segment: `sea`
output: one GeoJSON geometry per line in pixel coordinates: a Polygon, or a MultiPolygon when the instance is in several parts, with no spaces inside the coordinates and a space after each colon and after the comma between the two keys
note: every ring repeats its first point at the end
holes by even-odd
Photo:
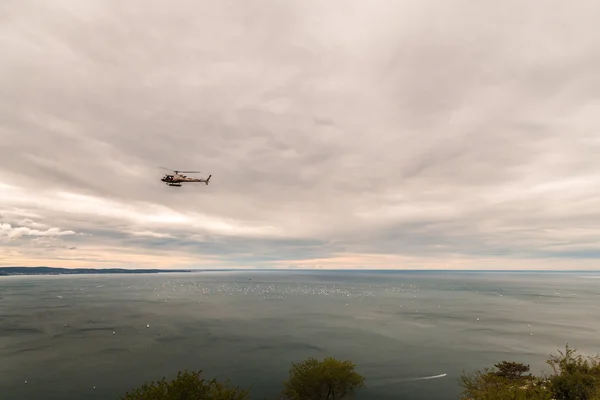
{"type": "Polygon", "coordinates": [[[365,376],[365,387],[358,391],[355,399],[434,400],[459,399],[461,389],[458,379],[462,373],[483,369],[503,360],[529,364],[534,375],[551,371],[546,358],[569,345],[585,356],[600,353],[600,272],[340,271],[314,270],[262,271],[241,270],[185,273],[108,275],[0,276],[0,399],[5,400],[44,400],[115,399],[146,382],[175,377],[179,370],[200,370],[207,379],[217,378],[251,390],[253,400],[276,399],[293,363],[312,357],[320,359],[330,356],[356,364],[356,371],[365,376]]]}

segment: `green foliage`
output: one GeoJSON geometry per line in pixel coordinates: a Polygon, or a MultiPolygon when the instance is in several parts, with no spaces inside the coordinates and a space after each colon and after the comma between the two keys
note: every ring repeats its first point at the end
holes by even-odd
{"type": "Polygon", "coordinates": [[[568,400],[572,399],[583,400],[600,400],[600,356],[590,357],[585,358],[580,355],[575,355],[576,350],[570,348],[566,345],[565,352],[559,351],[557,355],[551,355],[547,362],[554,370],[554,375],[549,378],[552,393],[555,400],[568,400]]]}
{"type": "MultiPolygon", "coordinates": [[[[565,351],[549,357],[547,364],[551,366],[554,372],[551,376],[540,377],[532,376],[529,365],[514,362],[504,361],[496,363],[494,367],[460,375],[459,382],[463,390],[460,399],[467,400],[600,400],[600,355],[586,358],[578,354],[567,345],[565,351]]],[[[354,370],[356,365],[348,361],[341,361],[330,357],[320,361],[313,357],[298,363],[293,363],[279,400],[350,400],[357,390],[365,386],[365,378],[354,370]]],[[[222,382],[213,379],[208,381],[201,377],[201,372],[185,371],[179,373],[175,379],[168,381],[164,378],[157,382],[146,383],[121,397],[120,400],[250,400],[249,391],[235,387],[230,387],[228,381],[222,382]]]]}
{"type": "Polygon", "coordinates": [[[289,373],[289,379],[284,382],[284,389],[281,395],[281,399],[290,400],[340,400],[352,398],[357,389],[364,387],[364,377],[354,371],[355,365],[349,361],[340,361],[330,357],[320,361],[314,358],[310,358],[299,363],[293,363],[289,373]]]}
{"type": "MultiPolygon", "coordinates": [[[[523,378],[523,374],[530,372],[530,366],[519,363],[503,361],[494,365],[498,370],[494,373],[498,376],[510,380],[519,380],[523,378]]],[[[528,376],[532,376],[529,373],[528,376]]]]}
{"type": "Polygon", "coordinates": [[[215,380],[207,381],[201,377],[201,371],[195,371],[189,372],[186,370],[182,372],[180,371],[175,379],[168,381],[164,378],[157,382],[146,383],[131,392],[127,392],[120,400],[245,400],[250,398],[248,391],[237,388],[232,388],[228,387],[228,382],[222,383],[215,380]]]}
{"type": "Polygon", "coordinates": [[[565,352],[558,351],[559,355],[551,355],[547,362],[554,369],[554,374],[549,377],[534,377],[529,372],[529,365],[504,361],[495,365],[492,369],[487,368],[470,374],[463,373],[459,379],[459,383],[463,389],[462,399],[478,400],[600,400],[600,356],[585,358],[579,355],[575,355],[576,350],[570,349],[567,344],[565,352]]]}
{"type": "Polygon", "coordinates": [[[471,374],[462,374],[459,378],[459,382],[463,390],[461,399],[484,400],[551,400],[551,394],[542,379],[529,375],[522,375],[529,370],[529,366],[518,363],[504,361],[491,369],[486,368],[482,371],[477,371],[471,374]]]}

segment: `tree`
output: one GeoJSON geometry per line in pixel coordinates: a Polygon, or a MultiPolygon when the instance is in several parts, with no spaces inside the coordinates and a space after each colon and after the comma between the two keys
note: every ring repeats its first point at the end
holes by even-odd
{"type": "Polygon", "coordinates": [[[284,389],[281,395],[281,399],[288,400],[337,400],[350,399],[358,389],[364,387],[364,377],[358,373],[354,371],[355,365],[349,361],[340,361],[330,357],[320,361],[314,358],[310,358],[304,361],[297,363],[292,363],[292,367],[289,372],[289,379],[284,382],[284,389]]]}
{"type": "Polygon", "coordinates": [[[575,355],[576,351],[566,346],[565,352],[558,351],[558,355],[551,355],[547,362],[553,369],[554,375],[542,377],[534,377],[529,372],[529,365],[512,362],[503,361],[494,365],[492,369],[487,368],[470,374],[463,373],[459,379],[460,384],[463,389],[462,399],[483,400],[600,400],[600,356],[585,358],[579,355],[575,355]]]}
{"type": "Polygon", "coordinates": [[[559,400],[568,400],[572,399],[583,400],[600,400],[600,356],[591,357],[585,358],[580,355],[575,355],[576,350],[571,348],[567,344],[565,348],[565,352],[558,351],[559,355],[551,355],[547,362],[553,369],[554,375],[549,378],[549,380],[554,399],[559,400]]]}
{"type": "Polygon", "coordinates": [[[485,368],[481,371],[469,374],[463,373],[459,378],[459,382],[463,390],[461,399],[482,400],[551,400],[551,393],[543,379],[524,374],[529,371],[529,366],[520,363],[503,361],[495,365],[493,369],[485,368]]]}
{"type": "MultiPolygon", "coordinates": [[[[505,378],[509,380],[518,380],[523,378],[523,374],[530,372],[530,366],[520,363],[503,361],[494,365],[498,370],[494,375],[505,378]]],[[[531,374],[527,375],[531,377],[531,374]]]]}
{"type": "Polygon", "coordinates": [[[201,377],[201,371],[195,371],[189,372],[185,370],[179,372],[175,379],[168,381],[164,378],[157,382],[146,383],[131,392],[127,392],[120,400],[243,400],[250,399],[248,391],[237,388],[232,388],[228,387],[228,381],[222,383],[215,380],[207,381],[201,377]]]}

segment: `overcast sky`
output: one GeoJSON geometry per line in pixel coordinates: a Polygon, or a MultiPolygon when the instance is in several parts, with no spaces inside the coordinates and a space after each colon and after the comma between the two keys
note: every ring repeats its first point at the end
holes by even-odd
{"type": "Polygon", "coordinates": [[[600,5],[599,1],[347,0],[128,0],[3,0],[0,9],[0,265],[190,268],[319,268],[599,269],[600,263],[600,5]],[[209,185],[191,183],[180,188],[164,185],[162,167],[213,174],[209,185]]]}

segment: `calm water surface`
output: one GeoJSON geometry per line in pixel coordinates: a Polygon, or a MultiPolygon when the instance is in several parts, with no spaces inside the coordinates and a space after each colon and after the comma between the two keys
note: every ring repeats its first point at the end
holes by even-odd
{"type": "Polygon", "coordinates": [[[367,380],[367,388],[360,391],[359,399],[454,399],[461,393],[456,381],[461,371],[485,367],[505,359],[528,363],[535,374],[548,368],[543,364],[548,354],[563,348],[567,342],[584,353],[600,353],[600,273],[353,272],[257,272],[239,271],[189,274],[0,277],[0,391],[2,400],[113,399],[147,380],[171,377],[180,369],[202,369],[207,377],[228,378],[234,383],[251,388],[254,399],[273,399],[280,389],[291,363],[309,357],[331,356],[353,360],[367,380]],[[421,379],[444,374],[440,378],[421,379]]]}

